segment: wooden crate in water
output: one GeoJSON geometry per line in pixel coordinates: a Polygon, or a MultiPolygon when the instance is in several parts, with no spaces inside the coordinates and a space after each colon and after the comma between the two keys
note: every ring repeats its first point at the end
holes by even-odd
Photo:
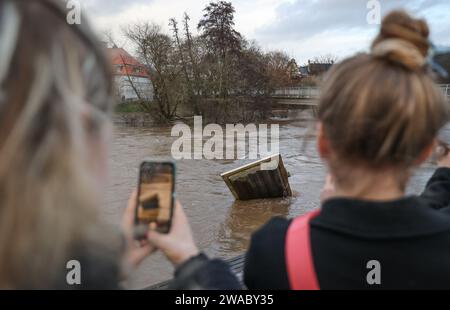
{"type": "Polygon", "coordinates": [[[280,154],[276,154],[230,171],[222,174],[221,175],[231,192],[237,200],[247,200],[256,199],[275,198],[292,196],[292,192],[288,178],[288,173],[286,170],[280,154]],[[266,167],[262,168],[263,163],[266,167]]]}

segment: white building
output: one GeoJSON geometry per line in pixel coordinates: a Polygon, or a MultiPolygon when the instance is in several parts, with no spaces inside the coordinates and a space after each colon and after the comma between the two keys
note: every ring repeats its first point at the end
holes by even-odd
{"type": "Polygon", "coordinates": [[[116,90],[119,100],[123,102],[128,101],[145,100],[152,101],[154,97],[154,90],[150,75],[146,67],[122,48],[115,48],[108,48],[114,67],[114,77],[116,86],[116,90]]]}

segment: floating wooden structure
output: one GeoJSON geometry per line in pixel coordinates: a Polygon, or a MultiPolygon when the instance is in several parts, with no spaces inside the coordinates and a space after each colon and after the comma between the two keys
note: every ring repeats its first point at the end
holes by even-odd
{"type": "Polygon", "coordinates": [[[234,197],[238,200],[247,200],[256,199],[275,198],[292,196],[292,192],[288,178],[288,173],[286,170],[280,154],[276,154],[230,171],[222,174],[221,175],[234,197]]]}
{"type": "Polygon", "coordinates": [[[138,210],[139,219],[143,221],[149,222],[154,221],[158,218],[159,210],[159,199],[158,194],[151,192],[149,193],[144,193],[140,196],[139,201],[141,206],[138,210]]]}

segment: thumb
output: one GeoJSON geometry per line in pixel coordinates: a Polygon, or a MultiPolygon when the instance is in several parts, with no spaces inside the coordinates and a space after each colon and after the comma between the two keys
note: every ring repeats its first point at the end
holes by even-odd
{"type": "Polygon", "coordinates": [[[166,242],[167,236],[165,235],[153,230],[152,230],[148,232],[147,236],[147,240],[156,247],[161,249],[162,248],[165,246],[167,241],[166,242]]]}

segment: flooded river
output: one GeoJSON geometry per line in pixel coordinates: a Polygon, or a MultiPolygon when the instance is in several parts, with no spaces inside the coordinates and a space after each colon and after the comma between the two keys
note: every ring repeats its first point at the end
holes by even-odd
{"type": "MultiPolygon", "coordinates": [[[[313,120],[308,112],[291,112],[288,120],[280,124],[280,151],[287,169],[291,173],[290,181],[292,189],[296,192],[294,198],[246,202],[236,202],[221,178],[219,174],[249,162],[249,160],[183,160],[177,162],[177,177],[176,188],[178,197],[184,206],[199,247],[209,255],[224,258],[229,258],[243,253],[247,247],[251,233],[274,216],[293,217],[319,206],[319,197],[325,175],[325,171],[315,149],[314,137],[310,137],[313,120]]],[[[148,128],[115,125],[113,141],[110,158],[110,176],[111,182],[108,189],[107,200],[101,212],[109,222],[118,224],[131,191],[137,184],[138,165],[143,158],[158,160],[170,159],[171,146],[176,137],[170,137],[171,126],[159,126],[148,128]]],[[[132,276],[128,284],[132,288],[141,288],[171,278],[173,269],[159,252],[146,260],[132,276]]],[[[408,192],[420,192],[434,169],[432,165],[428,163],[415,174],[409,187],[408,192]]]]}

